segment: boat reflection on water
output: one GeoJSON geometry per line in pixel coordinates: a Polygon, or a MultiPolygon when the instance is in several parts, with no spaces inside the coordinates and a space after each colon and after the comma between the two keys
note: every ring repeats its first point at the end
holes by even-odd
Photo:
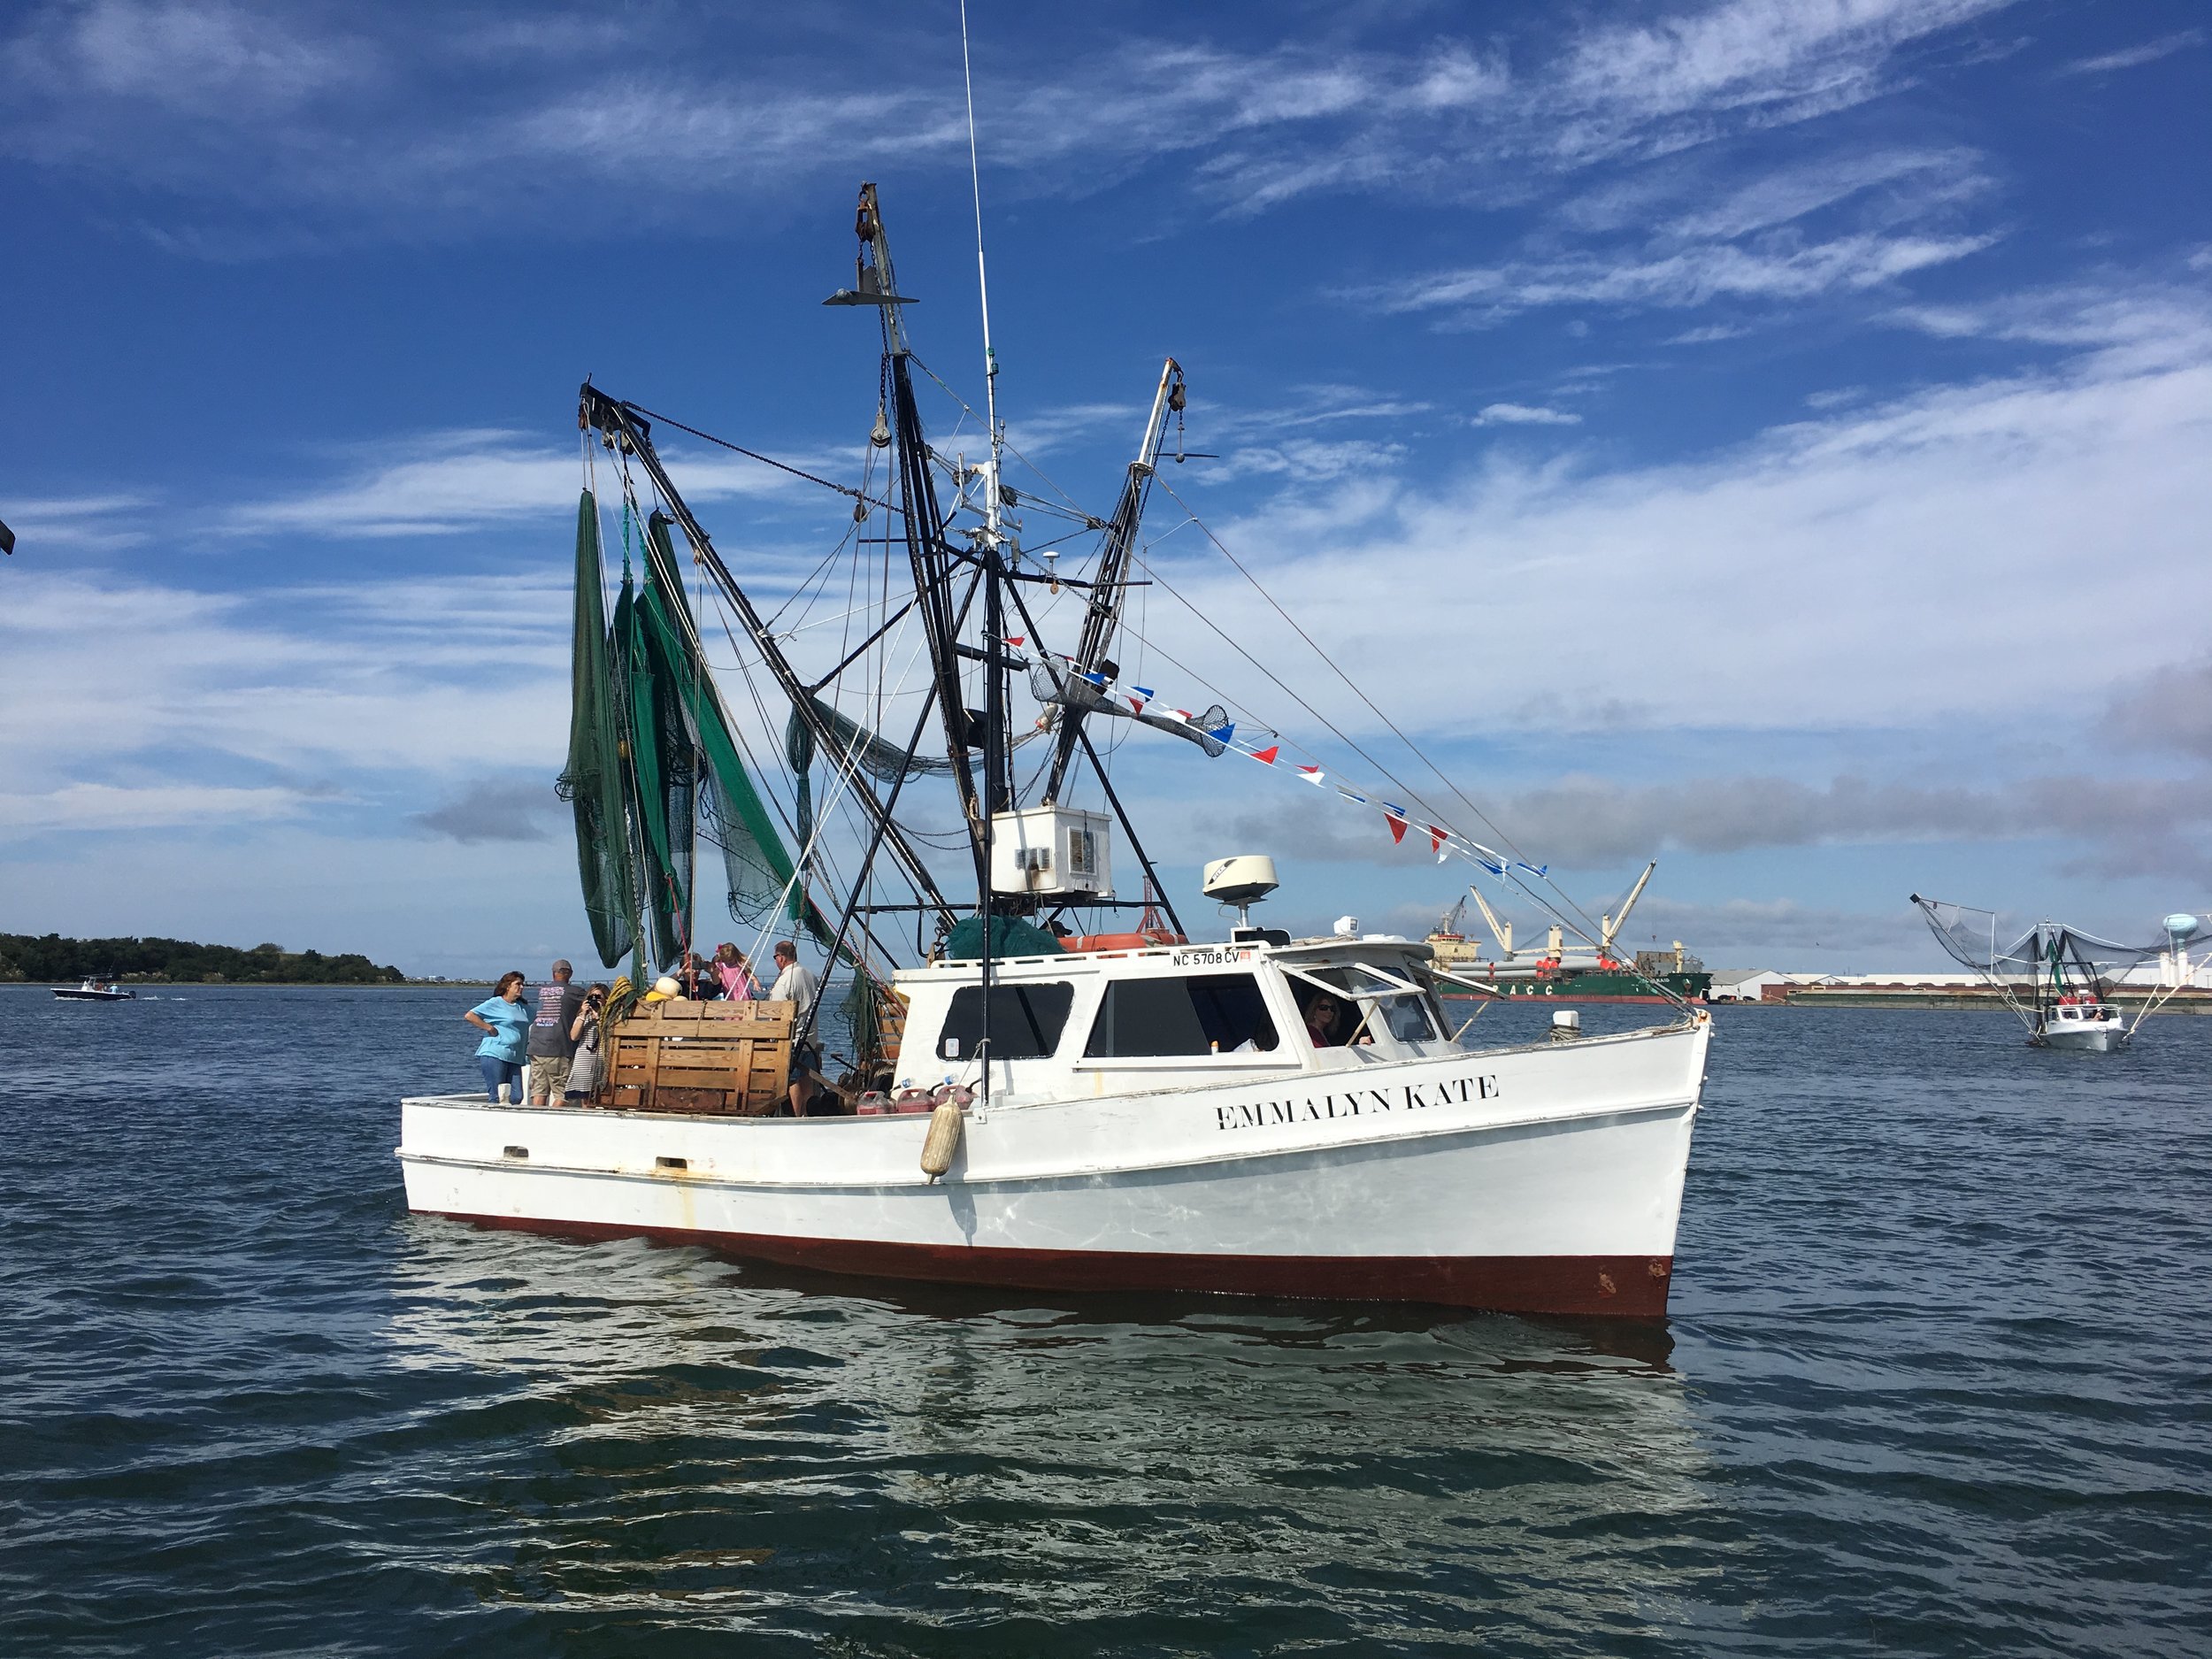
{"type": "Polygon", "coordinates": [[[576,1246],[411,1218],[399,1255],[391,1340],[402,1366],[450,1373],[438,1392],[471,1396],[442,1453],[441,1487],[474,1516],[448,1565],[475,1597],[549,1611],[652,1609],[657,1619],[868,1640],[867,1623],[1081,1622],[1095,1639],[1172,1644],[1221,1633],[1378,1637],[1377,1617],[1456,1622],[1511,1608],[1514,1621],[1629,1634],[1677,1624],[1679,1602],[1727,1545],[1664,1326],[1482,1316],[1448,1310],[1193,1297],[1044,1298],[783,1273],[629,1241],[576,1246]]]}

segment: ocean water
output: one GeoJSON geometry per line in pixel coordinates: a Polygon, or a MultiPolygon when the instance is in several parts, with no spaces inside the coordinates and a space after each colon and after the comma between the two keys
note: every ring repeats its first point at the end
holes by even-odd
{"type": "MultiPolygon", "coordinates": [[[[1207,1298],[1042,1298],[811,1278],[629,1243],[581,1245],[408,1217],[393,1153],[399,1094],[472,1079],[465,992],[192,989],[109,1008],[3,987],[0,1018],[0,1655],[910,1655],[1262,1653],[2162,1655],[2212,1649],[2212,1020],[2154,1020],[2136,1050],[2113,1057],[2032,1052],[2009,1023],[1981,1013],[1722,1010],[1686,1199],[1671,1318],[1658,1326],[1207,1298]]],[[[1499,1009],[1477,1029],[1505,1040],[1545,1011],[1499,1009]]]]}

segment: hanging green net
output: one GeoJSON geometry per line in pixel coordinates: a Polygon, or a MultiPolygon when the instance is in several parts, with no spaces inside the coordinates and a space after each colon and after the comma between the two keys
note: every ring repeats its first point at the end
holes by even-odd
{"type": "MultiPolygon", "coordinates": [[[[909,772],[947,776],[954,770],[949,757],[927,757],[903,749],[845,715],[818,696],[808,699],[831,733],[837,749],[833,760],[841,766],[851,765],[884,785],[893,784],[909,772]]],[[[795,706],[786,726],[786,757],[795,780],[795,829],[803,842],[811,841],[813,820],[810,770],[818,752],[812,730],[795,706]]]]}
{"type": "Polygon", "coordinates": [[[663,967],[673,963],[691,946],[695,803],[701,758],[687,718],[686,684],[703,672],[677,618],[687,616],[672,559],[661,558],[649,536],[644,580],[634,590],[626,580],[616,618],[627,678],[627,696],[643,876],[641,893],[655,960],[663,967]]]}
{"type": "Polygon", "coordinates": [[[636,903],[632,878],[616,666],[611,659],[602,598],[602,560],[595,500],[588,489],[580,500],[576,535],[572,723],[568,755],[556,788],[573,806],[582,895],[594,942],[603,964],[613,966],[634,948],[636,903]]]}
{"type": "Polygon", "coordinates": [[[723,853],[730,915],[751,926],[761,926],[780,907],[782,915],[803,926],[825,946],[834,933],[795,879],[795,865],[741,757],[724,710],[696,644],[683,601],[666,516],[656,512],[647,526],[651,583],[670,598],[641,607],[663,677],[672,688],[696,742],[700,823],[723,853]]]}
{"type": "MultiPolygon", "coordinates": [[[[795,864],[745,766],[699,646],[664,514],[655,512],[646,525],[643,579],[634,580],[626,558],[611,627],[603,611],[602,557],[595,502],[588,489],[579,505],[571,751],[557,787],[575,810],[580,872],[595,947],[609,967],[639,947],[663,970],[694,948],[695,844],[702,837],[721,851],[730,916],[754,927],[787,917],[826,947],[835,932],[795,877],[795,864]]],[[[840,955],[857,961],[850,945],[840,955]]]]}

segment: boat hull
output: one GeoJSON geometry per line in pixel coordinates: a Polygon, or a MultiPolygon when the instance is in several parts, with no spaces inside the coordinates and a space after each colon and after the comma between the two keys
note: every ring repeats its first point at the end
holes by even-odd
{"type": "Polygon", "coordinates": [[[113,1002],[135,999],[135,992],[112,992],[57,988],[52,994],[58,999],[99,1002],[113,1002]]]}
{"type": "Polygon", "coordinates": [[[1428,1302],[1514,1311],[1655,1317],[1663,1312],[1709,1028],[1704,1021],[1661,1031],[1293,1076],[1256,1083],[1012,1106],[972,1115],[948,1178],[932,1185],[917,1167],[927,1119],[918,1117],[790,1121],[503,1106],[449,1096],[404,1102],[402,1158],[411,1210],[488,1225],[586,1237],[645,1236],[794,1266],[901,1279],[1052,1290],[1156,1290],[1428,1302]]]}
{"type": "Polygon", "coordinates": [[[2088,1027],[2047,1029],[2040,1035],[2039,1045],[2056,1049],[2102,1053],[2117,1051],[2125,1041],[2126,1031],[2116,1023],[2088,1027]]]}

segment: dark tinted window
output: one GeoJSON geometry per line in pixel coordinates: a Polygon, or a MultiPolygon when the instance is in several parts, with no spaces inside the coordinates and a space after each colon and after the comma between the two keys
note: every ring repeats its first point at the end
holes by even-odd
{"type": "Polygon", "coordinates": [[[1135,1057],[1229,1053],[1248,1045],[1255,1050],[1273,1050],[1279,1039],[1255,978],[1247,972],[1170,978],[1120,979],[1110,982],[1085,1052],[1087,1057],[1135,1057]]]}
{"type": "MultiPolygon", "coordinates": [[[[990,1008],[992,1057],[1000,1061],[1049,1056],[1056,1050],[1071,1009],[1074,987],[1069,981],[992,986],[990,1008]]],[[[982,1033],[983,993],[979,986],[956,990],[938,1042],[940,1057],[960,1059],[974,1057],[982,1033]]]]}

